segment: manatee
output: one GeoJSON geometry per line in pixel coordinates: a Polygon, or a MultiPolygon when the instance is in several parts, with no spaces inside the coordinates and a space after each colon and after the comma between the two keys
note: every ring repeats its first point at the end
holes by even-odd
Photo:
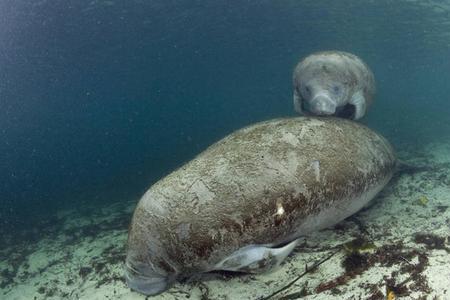
{"type": "Polygon", "coordinates": [[[306,57],[298,63],[293,73],[293,97],[295,110],[299,113],[307,115],[329,115],[357,120],[363,117],[367,112],[368,108],[372,102],[375,91],[375,82],[373,73],[369,68],[361,59],[354,55],[346,52],[333,51],[315,53],[306,57]]]}
{"type": "Polygon", "coordinates": [[[238,130],[212,145],[192,160],[158,181],[143,195],[134,211],[129,230],[125,268],[125,275],[128,286],[132,289],[147,295],[159,294],[169,288],[174,282],[202,273],[219,270],[254,273],[268,271],[279,265],[297,244],[301,236],[333,225],[361,209],[383,188],[393,175],[396,159],[393,149],[383,137],[361,124],[346,119],[331,117],[298,117],[276,119],[263,122],[238,130]]]}

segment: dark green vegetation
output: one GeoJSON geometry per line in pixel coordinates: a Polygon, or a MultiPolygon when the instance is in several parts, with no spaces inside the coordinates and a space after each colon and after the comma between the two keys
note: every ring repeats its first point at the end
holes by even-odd
{"type": "Polygon", "coordinates": [[[450,253],[450,249],[448,245],[449,243],[450,245],[450,236],[446,237],[442,237],[429,233],[419,233],[415,235],[415,241],[416,243],[425,245],[426,248],[430,250],[437,249],[442,249],[450,253]]]}
{"type": "MultiPolygon", "coordinates": [[[[425,279],[421,273],[424,271],[428,263],[428,258],[426,253],[413,248],[405,247],[401,242],[397,244],[385,245],[378,248],[372,253],[362,253],[359,251],[353,251],[347,254],[342,263],[345,270],[344,274],[330,281],[320,284],[314,291],[318,293],[329,290],[334,294],[340,294],[339,287],[344,285],[350,280],[370,269],[373,266],[390,268],[396,265],[400,269],[387,274],[383,277],[389,290],[393,290],[397,296],[405,296],[409,295],[410,291],[419,291],[427,293],[431,291],[428,286],[425,279]],[[399,276],[407,274],[407,279],[400,281],[399,276]],[[418,258],[418,263],[414,264],[409,261],[418,258]]],[[[379,286],[367,283],[364,287],[374,295],[380,294],[379,286]]]]}

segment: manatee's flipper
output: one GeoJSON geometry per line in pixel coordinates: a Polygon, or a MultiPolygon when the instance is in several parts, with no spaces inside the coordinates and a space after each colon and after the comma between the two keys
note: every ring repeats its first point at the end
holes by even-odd
{"type": "Polygon", "coordinates": [[[349,104],[351,104],[355,106],[355,114],[354,119],[356,120],[361,118],[365,115],[367,107],[366,101],[362,92],[363,91],[359,91],[355,93],[354,93],[352,97],[349,102],[349,104]]]}
{"type": "Polygon", "coordinates": [[[280,248],[271,248],[262,246],[254,245],[249,246],[239,249],[223,260],[214,267],[215,270],[220,270],[251,273],[257,273],[266,271],[279,265],[292,251],[298,243],[298,239],[297,239],[280,248]]]}

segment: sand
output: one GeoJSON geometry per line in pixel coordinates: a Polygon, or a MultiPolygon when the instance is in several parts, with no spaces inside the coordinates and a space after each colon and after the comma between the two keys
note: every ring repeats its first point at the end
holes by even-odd
{"type": "MultiPolygon", "coordinates": [[[[421,168],[405,167],[376,198],[370,206],[334,227],[305,237],[303,242],[280,268],[270,273],[255,275],[212,274],[177,284],[167,291],[150,299],[317,299],[386,299],[388,293],[395,294],[396,299],[450,299],[450,143],[439,142],[416,148],[406,148],[398,154],[407,164],[421,168]]],[[[124,259],[128,225],[137,198],[105,207],[86,207],[82,210],[61,211],[32,229],[4,237],[6,243],[0,250],[0,299],[147,299],[143,295],[133,292],[126,287],[123,277],[122,267],[124,259]]]]}

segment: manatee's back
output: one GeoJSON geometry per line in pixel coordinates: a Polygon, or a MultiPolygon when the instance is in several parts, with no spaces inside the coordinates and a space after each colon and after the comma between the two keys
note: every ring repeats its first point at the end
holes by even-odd
{"type": "Polygon", "coordinates": [[[395,162],[395,157],[388,143],[376,133],[357,123],[341,119],[329,118],[300,118],[273,120],[256,124],[235,132],[210,147],[193,160],[152,186],[140,201],[133,217],[129,235],[128,261],[136,266],[136,261],[150,262],[156,273],[168,276],[188,275],[197,272],[207,271],[219,261],[238,249],[251,244],[276,244],[294,238],[304,219],[314,215],[351,195],[360,194],[384,178],[390,178],[395,162]]]}

